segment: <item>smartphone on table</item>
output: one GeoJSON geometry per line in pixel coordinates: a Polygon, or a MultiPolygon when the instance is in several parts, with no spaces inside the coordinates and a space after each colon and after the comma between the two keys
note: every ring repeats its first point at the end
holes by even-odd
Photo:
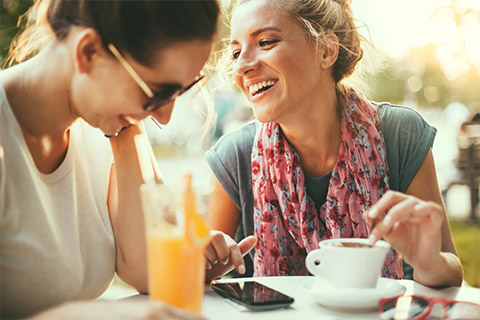
{"type": "Polygon", "coordinates": [[[238,282],[221,283],[213,282],[211,286],[213,290],[222,296],[253,310],[262,310],[280,308],[286,307],[290,305],[294,302],[293,298],[260,283],[255,281],[240,281],[238,282]]]}

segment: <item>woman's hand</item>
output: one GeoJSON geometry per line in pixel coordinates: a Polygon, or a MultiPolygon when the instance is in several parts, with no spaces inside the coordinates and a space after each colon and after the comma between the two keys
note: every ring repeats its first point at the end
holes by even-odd
{"type": "Polygon", "coordinates": [[[120,301],[118,302],[79,302],[67,303],[52,309],[43,312],[28,319],[35,320],[47,320],[65,319],[69,320],[92,319],[113,319],[117,320],[128,319],[161,319],[184,320],[196,320],[204,318],[191,313],[168,305],[160,302],[150,302],[144,301],[140,302],[132,301],[120,301]]]}
{"type": "Polygon", "coordinates": [[[257,241],[256,237],[252,236],[248,236],[237,244],[230,236],[220,231],[213,230],[210,235],[210,241],[205,251],[205,255],[207,260],[207,266],[206,281],[210,281],[224,275],[234,268],[241,274],[245,274],[245,264],[243,258],[251,249],[253,249],[257,241]]]}
{"type": "Polygon", "coordinates": [[[388,191],[371,209],[366,218],[367,223],[372,227],[370,238],[372,243],[379,239],[383,238],[393,246],[414,269],[414,279],[426,285],[433,286],[444,285],[445,277],[442,273],[449,271],[452,266],[459,265],[458,257],[451,253],[442,251],[442,224],[446,223],[446,215],[442,206],[432,201],[423,201],[413,196],[393,191],[388,191]],[[387,213],[382,217],[383,212],[387,213]]]}
{"type": "Polygon", "coordinates": [[[372,242],[382,238],[389,242],[403,256],[405,260],[415,268],[428,270],[435,267],[435,263],[441,250],[441,228],[444,217],[443,208],[439,205],[433,202],[426,202],[414,197],[398,192],[392,191],[388,191],[371,209],[366,218],[367,222],[371,225],[375,224],[370,236],[372,242]],[[382,218],[380,214],[384,212],[388,213],[382,218]]]}

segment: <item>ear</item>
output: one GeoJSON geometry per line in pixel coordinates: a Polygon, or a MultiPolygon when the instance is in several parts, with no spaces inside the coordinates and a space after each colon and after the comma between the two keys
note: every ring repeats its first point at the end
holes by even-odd
{"type": "Polygon", "coordinates": [[[102,44],[101,38],[97,31],[91,28],[86,28],[80,32],[77,36],[75,40],[74,52],[75,66],[78,72],[83,73],[89,73],[99,56],[103,55],[105,51],[104,50],[102,44]]]}
{"type": "Polygon", "coordinates": [[[327,33],[324,37],[321,50],[319,50],[319,58],[320,64],[323,69],[328,69],[332,67],[335,63],[338,57],[339,49],[339,44],[337,36],[333,33],[327,33]]]}

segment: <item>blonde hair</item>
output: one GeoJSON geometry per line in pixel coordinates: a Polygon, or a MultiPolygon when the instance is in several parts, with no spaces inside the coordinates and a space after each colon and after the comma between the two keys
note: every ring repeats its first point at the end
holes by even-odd
{"type": "Polygon", "coordinates": [[[11,42],[8,54],[4,62],[4,66],[8,67],[26,60],[34,56],[47,44],[53,40],[55,36],[53,31],[49,26],[47,19],[47,12],[50,4],[50,0],[35,0],[33,5],[22,15],[18,17],[17,26],[23,29],[23,31],[16,35],[11,42]]]}
{"type": "MultiPolygon", "coordinates": [[[[332,76],[336,85],[336,89],[339,94],[344,95],[353,87],[360,93],[367,88],[364,78],[382,68],[382,63],[375,58],[376,49],[370,41],[359,33],[359,28],[368,28],[362,23],[357,27],[351,6],[351,0],[266,0],[277,8],[285,12],[304,30],[305,34],[318,48],[322,41],[332,41],[326,38],[326,34],[331,33],[335,34],[338,40],[339,51],[337,59],[332,68],[332,76]],[[355,73],[355,77],[351,76],[355,73]]],[[[224,67],[231,58],[226,51],[221,60],[221,64],[225,70],[231,71],[232,66],[224,67]]],[[[251,0],[236,0],[233,4],[233,11],[242,4],[251,0]]]]}

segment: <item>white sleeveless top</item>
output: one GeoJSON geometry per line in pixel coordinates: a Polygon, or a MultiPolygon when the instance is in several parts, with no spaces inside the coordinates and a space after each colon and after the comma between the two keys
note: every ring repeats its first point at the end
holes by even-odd
{"type": "Polygon", "coordinates": [[[110,144],[100,130],[91,127],[82,120],[78,120],[70,129],[70,141],[66,157],[60,166],[52,174],[44,174],[38,171],[24,139],[18,123],[7,100],[4,88],[0,86],[0,318],[10,318],[28,315],[69,300],[96,298],[106,290],[112,281],[115,270],[115,251],[114,238],[107,208],[107,193],[110,170],[113,159],[110,144]]]}

